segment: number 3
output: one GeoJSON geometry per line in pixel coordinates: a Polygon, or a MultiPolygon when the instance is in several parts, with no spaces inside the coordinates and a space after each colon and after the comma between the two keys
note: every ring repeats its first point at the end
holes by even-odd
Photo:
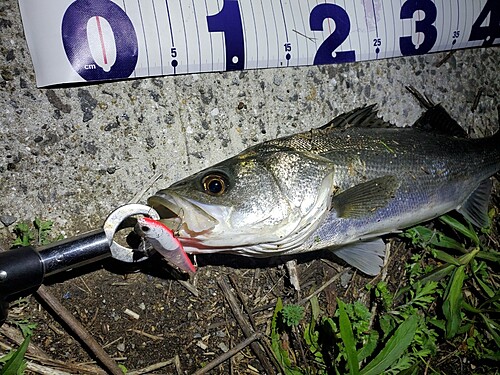
{"type": "Polygon", "coordinates": [[[432,24],[436,21],[437,12],[435,4],[429,0],[422,0],[418,1],[408,0],[401,6],[400,19],[412,19],[415,12],[420,10],[424,12],[425,16],[423,19],[415,21],[415,33],[424,33],[424,41],[419,45],[414,45],[411,36],[400,37],[400,48],[402,55],[407,56],[428,53],[435,44],[437,37],[437,32],[436,27],[432,24]]]}

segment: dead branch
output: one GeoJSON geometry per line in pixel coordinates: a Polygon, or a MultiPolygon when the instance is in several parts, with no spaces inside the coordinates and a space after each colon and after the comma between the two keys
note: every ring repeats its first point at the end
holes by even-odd
{"type": "Polygon", "coordinates": [[[218,357],[201,369],[195,372],[193,375],[200,375],[205,374],[214,368],[230,358],[235,355],[249,345],[256,344],[255,341],[261,337],[261,333],[255,333],[254,333],[230,350],[218,357]]]}
{"type": "Polygon", "coordinates": [[[104,350],[99,344],[83,326],[50,292],[47,287],[42,284],[36,293],[45,303],[49,307],[53,314],[57,316],[63,320],[77,338],[80,339],[105,367],[108,372],[114,375],[123,375],[123,372],[118,365],[104,350]]]}
{"type": "Polygon", "coordinates": [[[298,302],[299,305],[303,305],[316,295],[320,293],[325,289],[331,284],[338,279],[345,273],[350,270],[349,269],[349,268],[342,272],[337,274],[325,283],[319,288],[311,294],[308,296],[302,299],[298,302]]]}
{"type": "MultiPolygon", "coordinates": [[[[218,283],[225,297],[229,304],[234,316],[236,320],[240,326],[245,336],[249,338],[256,333],[254,330],[245,318],[241,312],[237,301],[235,296],[231,291],[229,286],[223,278],[219,278],[218,283]]],[[[275,372],[273,367],[269,361],[265,353],[257,342],[253,342],[249,345],[259,360],[265,371],[265,373],[271,374],[275,372]]]]}

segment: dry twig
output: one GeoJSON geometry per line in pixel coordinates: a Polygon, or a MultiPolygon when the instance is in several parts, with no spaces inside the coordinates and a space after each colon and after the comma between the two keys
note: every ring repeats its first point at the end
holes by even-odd
{"type": "Polygon", "coordinates": [[[166,361],[156,363],[148,366],[141,369],[128,372],[126,373],[129,375],[140,375],[149,373],[157,370],[175,363],[175,357],[171,359],[166,361]]]}
{"type": "MultiPolygon", "coordinates": [[[[240,326],[245,336],[249,338],[255,334],[254,330],[245,318],[241,312],[236,299],[234,295],[231,291],[229,286],[223,278],[219,278],[218,283],[225,297],[228,302],[231,309],[236,320],[240,326]]],[[[258,343],[253,342],[249,345],[259,360],[264,369],[266,374],[271,374],[275,372],[273,367],[269,361],[267,356],[258,343]]]]}
{"type": "Polygon", "coordinates": [[[348,268],[342,272],[337,274],[325,283],[319,288],[311,294],[308,296],[302,299],[298,302],[299,305],[303,305],[316,295],[320,293],[325,289],[331,284],[338,279],[345,273],[351,269],[348,268]]]}
{"type": "MultiPolygon", "coordinates": [[[[54,374],[58,371],[65,373],[76,373],[94,375],[106,375],[106,372],[98,367],[85,364],[74,363],[57,360],[50,358],[43,352],[41,356],[34,354],[28,349],[28,351],[25,355],[25,359],[29,359],[28,364],[28,369],[38,373],[45,374],[45,373],[54,374]]],[[[14,350],[14,348],[0,341],[0,349],[7,351],[5,352],[14,350]]]]}
{"type": "Polygon", "coordinates": [[[41,298],[54,314],[62,319],[70,329],[76,337],[80,339],[91,351],[104,366],[108,372],[114,375],[123,375],[123,372],[118,365],[104,350],[99,344],[83,326],[80,322],[76,320],[70,312],[54,297],[44,285],[41,285],[36,293],[41,298]]]}
{"type": "Polygon", "coordinates": [[[256,344],[255,341],[261,338],[261,333],[254,333],[247,338],[242,342],[234,347],[225,353],[218,357],[201,369],[195,372],[193,375],[200,375],[205,374],[214,368],[230,358],[235,355],[249,345],[256,344]]]}

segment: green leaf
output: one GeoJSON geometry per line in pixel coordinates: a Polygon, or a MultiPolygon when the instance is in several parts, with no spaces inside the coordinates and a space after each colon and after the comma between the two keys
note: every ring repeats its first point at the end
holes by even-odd
{"type": "Polygon", "coordinates": [[[464,245],[452,238],[451,238],[436,230],[432,230],[426,227],[422,226],[416,226],[409,229],[404,232],[403,236],[411,239],[413,244],[426,248],[431,245],[439,247],[453,249],[458,250],[462,252],[465,250],[464,245]]]}
{"type": "Polygon", "coordinates": [[[377,331],[373,330],[372,330],[368,336],[362,347],[358,352],[357,357],[360,362],[364,360],[373,354],[377,346],[379,337],[379,333],[377,331]]]}
{"type": "Polygon", "coordinates": [[[476,256],[476,258],[481,259],[488,261],[499,263],[500,263],[500,253],[496,251],[483,250],[479,252],[478,252],[476,256]]]}
{"type": "Polygon", "coordinates": [[[16,237],[12,244],[12,246],[29,246],[31,242],[34,238],[34,236],[30,229],[29,225],[26,223],[18,223],[14,228],[14,232],[16,235],[16,237]]]}
{"type": "Polygon", "coordinates": [[[278,331],[278,318],[283,309],[283,304],[281,298],[278,298],[271,322],[271,347],[274,354],[277,360],[282,366],[285,371],[285,375],[302,375],[302,372],[295,369],[291,362],[287,351],[282,347],[281,343],[281,339],[280,335],[278,331]]]}
{"type": "Polygon", "coordinates": [[[27,335],[24,340],[18,349],[14,353],[7,362],[0,372],[0,375],[22,375],[26,367],[26,361],[24,357],[30,341],[31,335],[27,335]]]}
{"type": "Polygon", "coordinates": [[[494,321],[490,319],[484,314],[480,314],[480,315],[484,322],[488,330],[495,342],[498,347],[500,348],[500,333],[499,335],[500,329],[500,325],[494,321]]]}
{"type": "Polygon", "coordinates": [[[443,215],[438,219],[460,233],[469,238],[478,246],[480,242],[476,232],[475,231],[470,223],[466,226],[455,219],[448,215],[443,215]]]}
{"type": "Polygon", "coordinates": [[[452,264],[458,266],[460,266],[460,262],[454,257],[447,253],[443,251],[435,249],[432,250],[432,255],[436,258],[446,263],[452,264]]]}
{"type": "Polygon", "coordinates": [[[317,297],[318,296],[313,296],[310,301],[311,309],[311,319],[309,323],[305,327],[303,337],[311,353],[315,356],[315,360],[320,364],[324,364],[323,356],[319,342],[319,333],[316,329],[316,323],[319,317],[320,313],[319,303],[317,297]]]}
{"type": "Polygon", "coordinates": [[[360,371],[360,375],[376,375],[381,374],[400,358],[410,345],[414,338],[418,323],[418,317],[415,315],[410,315],[397,329],[388,341],[386,345],[373,360],[369,363],[360,371]]]}
{"type": "Polygon", "coordinates": [[[303,307],[298,305],[291,304],[283,307],[282,311],[282,315],[284,323],[289,327],[298,326],[298,325],[303,318],[304,316],[304,309],[303,307]]]}
{"type": "Polygon", "coordinates": [[[462,301],[461,306],[463,309],[472,313],[477,314],[481,313],[482,311],[481,309],[477,309],[477,308],[469,304],[465,301],[462,301]]]}
{"type": "Polygon", "coordinates": [[[461,323],[461,306],[463,298],[463,294],[462,289],[465,277],[465,266],[460,266],[455,269],[448,284],[445,292],[443,305],[442,307],[446,320],[446,338],[449,339],[453,338],[457,333],[461,323]]]}
{"type": "Polygon", "coordinates": [[[495,297],[495,293],[491,287],[482,280],[481,279],[476,273],[474,273],[474,277],[483,290],[488,296],[488,297],[493,298],[495,297]]]}
{"type": "Polygon", "coordinates": [[[470,263],[480,251],[479,247],[478,247],[473,250],[463,255],[458,259],[461,265],[466,265],[470,263]]]}
{"type": "Polygon", "coordinates": [[[452,264],[446,264],[439,267],[438,267],[423,277],[419,280],[422,283],[426,283],[430,281],[439,281],[451,274],[454,270],[455,270],[456,266],[452,264]]]}
{"type": "Polygon", "coordinates": [[[359,374],[359,363],[357,355],[356,346],[353,333],[352,326],[348,315],[345,309],[345,303],[338,299],[339,315],[339,326],[341,338],[344,344],[350,374],[359,374]]]}

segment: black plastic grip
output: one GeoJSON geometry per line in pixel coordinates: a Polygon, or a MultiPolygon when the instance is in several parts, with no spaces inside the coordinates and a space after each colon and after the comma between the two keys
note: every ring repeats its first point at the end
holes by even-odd
{"type": "Polygon", "coordinates": [[[0,252],[0,298],[4,299],[11,295],[30,289],[39,287],[43,281],[44,275],[44,269],[40,255],[33,247],[24,247],[16,249],[0,252]]]}

